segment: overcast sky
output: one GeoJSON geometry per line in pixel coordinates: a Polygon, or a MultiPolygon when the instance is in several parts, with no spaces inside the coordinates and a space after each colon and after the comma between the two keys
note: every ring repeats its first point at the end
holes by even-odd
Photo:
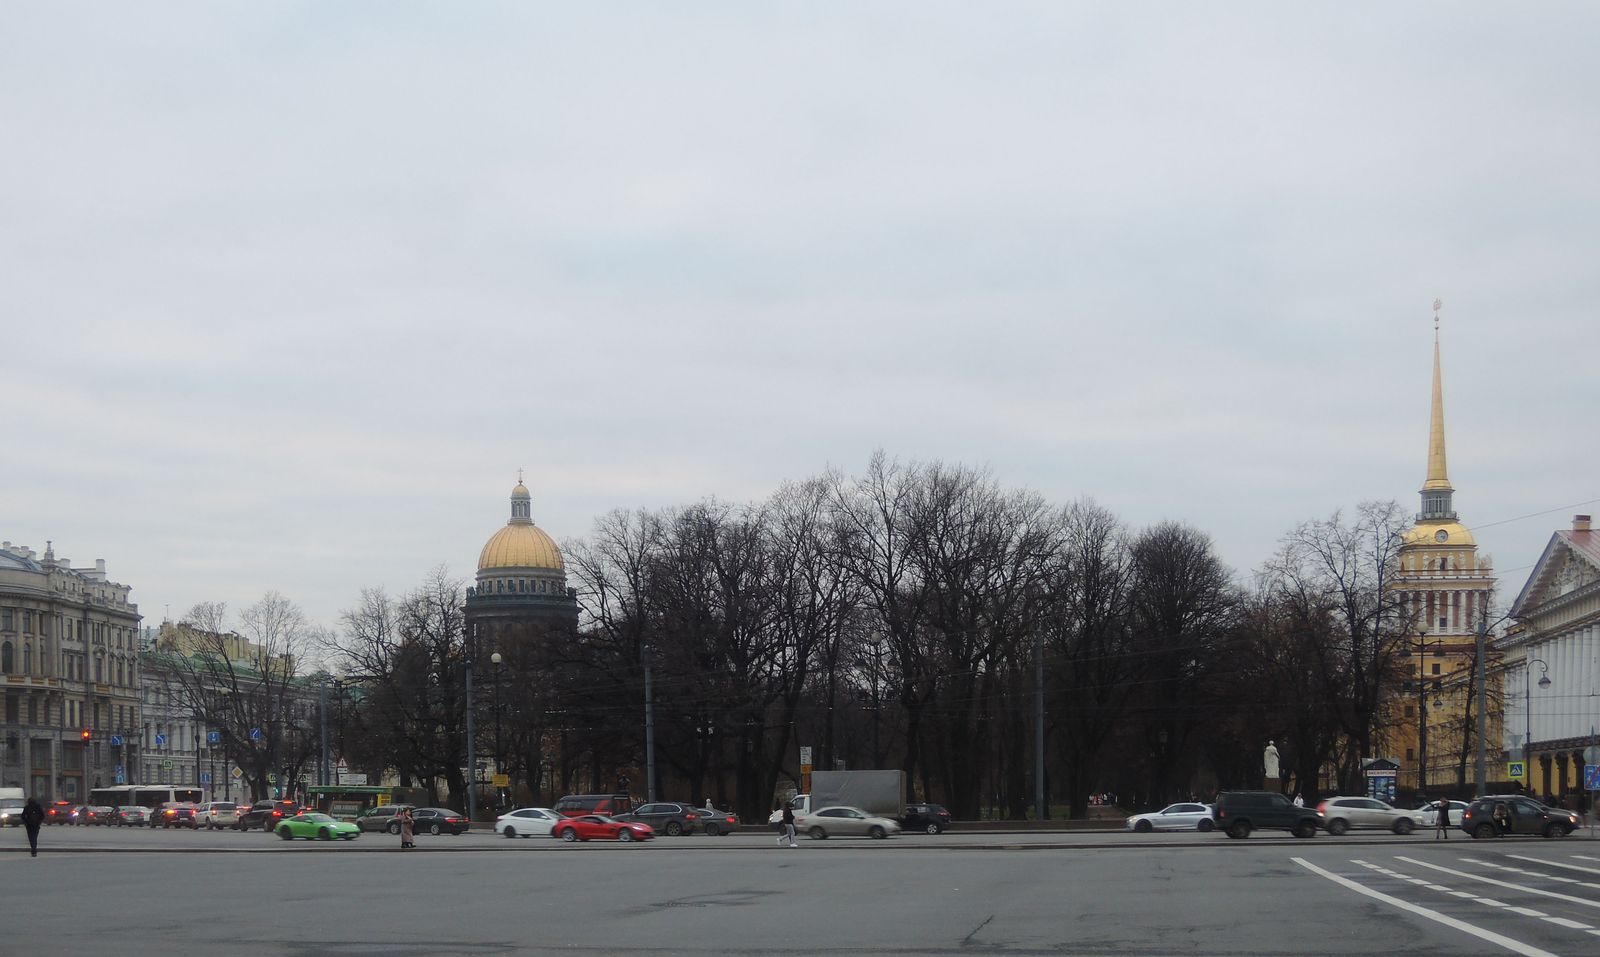
{"type": "Polygon", "coordinates": [[[1241,575],[1261,564],[1292,525],[1376,498],[1415,509],[1425,473],[1433,299],[1441,296],[1450,471],[1458,506],[1514,596],[1552,532],[1600,498],[1595,314],[1600,283],[1600,5],[1575,3],[1178,4],[1174,3],[252,3],[5,3],[0,11],[0,537],[88,565],[103,557],[151,624],[207,599],[242,607],[275,588],[327,625],[369,585],[404,591],[440,564],[468,578],[523,466],[537,522],[563,543],[582,537],[607,510],[757,498],[832,466],[858,474],[872,452],[975,465],[1062,503],[1088,495],[1138,526],[1173,518],[1205,530],[1241,575]]]}

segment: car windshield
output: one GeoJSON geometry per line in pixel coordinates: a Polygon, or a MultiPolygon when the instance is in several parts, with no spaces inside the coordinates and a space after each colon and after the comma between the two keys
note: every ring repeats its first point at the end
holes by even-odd
{"type": "Polygon", "coordinates": [[[336,822],[335,819],[325,814],[317,813],[300,814],[302,820],[320,823],[336,822]]]}

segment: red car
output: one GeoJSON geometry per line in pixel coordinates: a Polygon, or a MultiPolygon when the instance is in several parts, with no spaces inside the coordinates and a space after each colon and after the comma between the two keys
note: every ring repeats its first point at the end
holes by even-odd
{"type": "Polygon", "coordinates": [[[648,825],[638,822],[625,822],[604,815],[592,814],[569,818],[557,823],[552,831],[552,835],[566,842],[614,839],[623,842],[651,840],[654,836],[654,830],[648,825]]]}

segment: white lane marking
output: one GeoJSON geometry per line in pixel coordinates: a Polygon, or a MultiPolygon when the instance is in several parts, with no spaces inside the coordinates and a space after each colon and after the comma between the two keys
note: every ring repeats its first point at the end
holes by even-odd
{"type": "Polygon", "coordinates": [[[1545,920],[1566,928],[1578,930],[1589,930],[1593,929],[1593,925],[1589,925],[1581,922],[1561,917],[1547,916],[1545,920]]]}
{"type": "Polygon", "coordinates": [[[1502,908],[1508,907],[1509,905],[1503,902],[1494,899],[1483,897],[1477,898],[1480,902],[1493,907],[1502,908]]]}
{"type": "Polygon", "coordinates": [[[1546,874],[1542,872],[1509,866],[1486,861],[1473,861],[1481,866],[1508,872],[1558,882],[1591,888],[1600,889],[1600,884],[1586,882],[1562,876],[1546,874]]]}
{"type": "Polygon", "coordinates": [[[1526,916],[1543,918],[1550,916],[1544,913],[1530,908],[1519,906],[1511,906],[1507,908],[1511,912],[1520,914],[1526,916]]]}
{"type": "Polygon", "coordinates": [[[1472,899],[1478,896],[1470,892],[1460,891],[1449,891],[1450,896],[1461,898],[1472,899]]]}
{"type": "Polygon", "coordinates": [[[1544,865],[1596,874],[1600,874],[1600,869],[1584,867],[1580,865],[1569,864],[1553,861],[1549,861],[1521,855],[1511,854],[1506,857],[1528,861],[1544,865]]]}
{"type": "Polygon", "coordinates": [[[1317,866],[1302,858],[1294,857],[1290,859],[1314,873],[1358,893],[1389,904],[1406,911],[1453,928],[1527,957],[1556,957],[1552,953],[1416,904],[1368,888],[1358,883],[1317,866]]]}
{"type": "Polygon", "coordinates": [[[1594,857],[1586,855],[1574,854],[1572,859],[1600,862],[1600,857],[1594,857]]]}
{"type": "Polygon", "coordinates": [[[1457,870],[1397,855],[1397,860],[1443,872],[1467,879],[1527,893],[1561,900],[1589,907],[1600,909],[1600,901],[1592,900],[1526,886],[1457,870]]]}

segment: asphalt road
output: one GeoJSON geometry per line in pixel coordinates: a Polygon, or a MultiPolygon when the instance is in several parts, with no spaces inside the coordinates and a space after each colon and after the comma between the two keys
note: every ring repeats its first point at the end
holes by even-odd
{"type": "Polygon", "coordinates": [[[1261,836],[1238,842],[1216,834],[908,835],[881,842],[835,839],[780,848],[765,835],[663,839],[640,845],[505,840],[486,834],[418,839],[418,850],[401,853],[394,838],[369,834],[352,843],[283,842],[262,833],[154,833],[95,828],[45,828],[40,858],[28,859],[20,828],[0,833],[0,954],[257,955],[740,954],[1234,955],[1590,955],[1600,950],[1600,842],[1582,838],[1439,842],[1383,834],[1306,840],[1261,836]]]}

